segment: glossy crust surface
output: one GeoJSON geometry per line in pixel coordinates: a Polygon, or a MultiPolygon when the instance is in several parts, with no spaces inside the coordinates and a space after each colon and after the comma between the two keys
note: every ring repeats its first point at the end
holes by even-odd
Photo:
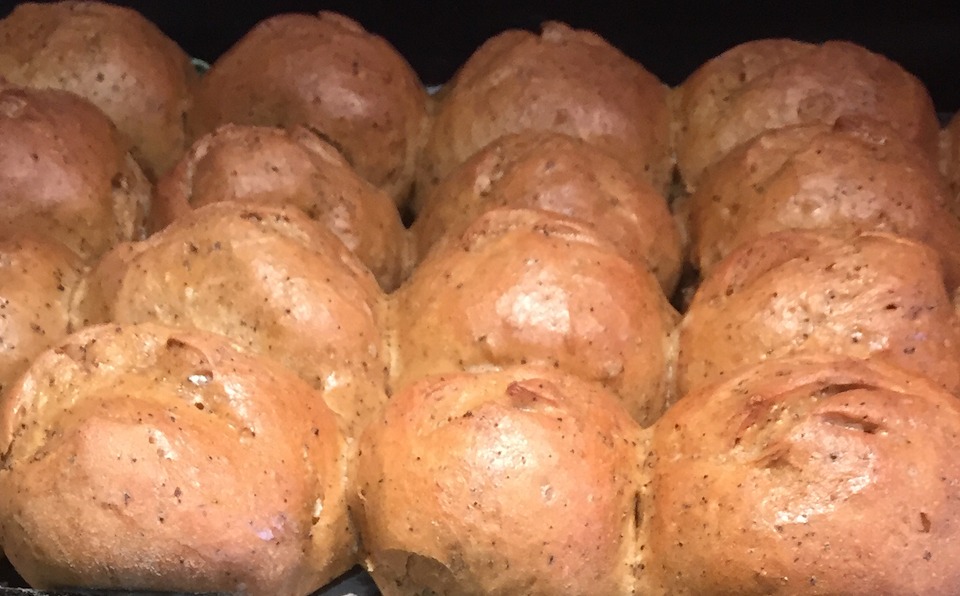
{"type": "Polygon", "coordinates": [[[885,123],[930,159],[935,159],[939,126],[933,102],[922,83],[895,63],[862,47],[848,42],[832,41],[817,45],[783,39],[766,39],[747,42],[731,49],[701,66],[677,90],[675,99],[678,122],[677,161],[680,172],[689,190],[696,189],[704,170],[740,144],[767,130],[805,123],[831,123],[841,116],[863,116],[885,123]]]}
{"type": "Polygon", "coordinates": [[[117,243],[142,237],[150,196],[150,185],[109,120],[92,104],[70,93],[52,90],[29,90],[0,84],[0,230],[28,230],[55,238],[85,258],[97,257],[117,243]]]}
{"type": "Polygon", "coordinates": [[[489,39],[472,55],[442,92],[430,137],[425,149],[418,178],[418,196],[428,191],[474,153],[501,136],[527,129],[548,130],[576,136],[597,145],[619,159],[636,175],[648,178],[659,191],[665,192],[671,180],[673,161],[667,87],[648,71],[592,32],[573,29],[561,23],[547,22],[539,35],[521,30],[508,30],[489,39]]]}
{"type": "Polygon", "coordinates": [[[0,392],[24,371],[35,356],[67,335],[70,323],[70,312],[72,295],[83,274],[83,264],[79,257],[61,244],[28,232],[16,232],[0,236],[0,392]]]}
{"type": "Polygon", "coordinates": [[[623,259],[611,245],[599,239],[592,230],[570,219],[546,212],[526,210],[493,210],[482,216],[458,238],[447,237],[390,299],[392,352],[391,385],[394,390],[430,374],[494,368],[514,364],[534,364],[556,368],[605,385],[619,396],[637,421],[646,426],[661,415],[672,389],[676,345],[674,331],[678,317],[664,297],[653,275],[623,259]]]}
{"type": "Polygon", "coordinates": [[[385,290],[395,290],[413,264],[412,250],[395,204],[390,197],[357,175],[334,147],[306,128],[296,127],[288,131],[276,128],[233,125],[226,125],[197,140],[182,160],[158,183],[152,204],[151,227],[161,229],[178,217],[199,206],[219,201],[284,204],[296,206],[329,229],[369,267],[385,290]]]}
{"type": "Polygon", "coordinates": [[[924,376],[951,392],[960,393],[960,321],[944,283],[943,269],[937,253],[926,246],[896,235],[872,233],[845,239],[812,232],[790,231],[768,235],[740,248],[718,265],[700,286],[681,324],[677,374],[679,395],[730,376],[739,369],[769,359],[795,355],[830,355],[889,362],[924,376]]]}
{"type": "Polygon", "coordinates": [[[845,594],[950,594],[960,583],[958,528],[960,521],[960,464],[953,453],[960,430],[960,401],[922,379],[877,362],[791,359],[775,360],[679,400],[654,429],[653,504],[646,519],[651,548],[645,569],[661,579],[661,592],[675,595],[724,594],[768,595],[845,594]]]}
{"type": "Polygon", "coordinates": [[[106,113],[133,145],[136,158],[151,175],[160,175],[175,163],[187,146],[185,123],[196,85],[197,75],[188,55],[172,40],[136,11],[107,3],[63,1],[47,3],[22,2],[0,24],[0,76],[15,84],[34,87],[63,89],[84,97],[106,113]]]}
{"type": "Polygon", "coordinates": [[[460,235],[482,212],[503,207],[541,209],[581,220],[594,228],[597,233],[615,245],[625,258],[652,271],[667,295],[671,294],[679,277],[682,259],[680,234],[662,194],[644,179],[637,177],[615,158],[584,141],[560,133],[527,131],[500,137],[459,166],[426,197],[412,227],[420,258],[444,234],[460,235]]]}
{"type": "Polygon", "coordinates": [[[690,202],[691,261],[705,274],[736,247],[772,232],[787,229],[836,229],[852,235],[867,231],[890,232],[925,242],[936,249],[942,257],[951,291],[960,283],[960,225],[948,208],[948,191],[934,164],[918,153],[913,145],[902,142],[889,128],[873,121],[843,118],[831,125],[815,124],[772,130],[735,149],[709,169],[690,202]]]}
{"type": "Polygon", "coordinates": [[[392,196],[398,204],[405,201],[413,182],[416,162],[429,126],[429,97],[409,64],[382,38],[368,32],[346,16],[323,11],[317,15],[287,14],[271,17],[258,24],[219,59],[201,81],[191,125],[195,138],[227,123],[290,127],[301,124],[326,137],[363,177],[392,196]]]}
{"type": "Polygon", "coordinates": [[[0,471],[0,525],[6,554],[29,583],[38,588],[81,587],[201,592],[225,591],[255,594],[308,594],[350,567],[356,545],[347,513],[347,445],[321,395],[291,373],[265,359],[243,354],[224,338],[150,325],[117,327],[112,325],[90,328],[69,337],[37,358],[23,378],[4,395],[0,415],[0,446],[4,454],[0,471]]]}
{"type": "Polygon", "coordinates": [[[328,230],[293,207],[239,204],[220,202],[196,209],[163,231],[140,243],[120,245],[100,262],[81,288],[77,324],[103,322],[132,323],[153,322],[173,326],[195,328],[224,335],[245,349],[274,358],[323,391],[325,400],[344,423],[349,435],[383,405],[386,368],[378,317],[383,295],[369,271],[328,230]]]}
{"type": "Polygon", "coordinates": [[[641,432],[613,395],[592,384],[550,370],[521,368],[481,374],[456,374],[419,381],[394,396],[380,420],[366,429],[359,464],[357,495],[360,525],[367,556],[366,563],[385,596],[432,594],[448,596],[631,594],[644,540],[637,532],[637,522],[642,513],[641,432]]]}

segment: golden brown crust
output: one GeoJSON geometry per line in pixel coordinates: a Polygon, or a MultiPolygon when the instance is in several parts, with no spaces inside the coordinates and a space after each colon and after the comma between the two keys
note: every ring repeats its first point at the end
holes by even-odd
{"type": "Polygon", "coordinates": [[[895,235],[872,233],[847,239],[797,230],[769,235],[741,247],[722,261],[702,283],[680,327],[680,348],[677,367],[678,395],[731,376],[739,369],[773,358],[818,354],[886,361],[926,377],[951,392],[960,393],[960,322],[944,284],[943,271],[937,253],[926,246],[895,235]]]}
{"type": "Polygon", "coordinates": [[[312,385],[323,390],[326,402],[341,417],[350,436],[380,408],[384,399],[386,367],[377,315],[384,297],[371,273],[324,226],[312,221],[294,207],[219,202],[195,209],[161,232],[140,243],[120,246],[102,261],[79,290],[77,325],[109,321],[125,324],[147,322],[200,329],[224,335],[251,352],[265,354],[289,367],[312,385]]]}
{"type": "Polygon", "coordinates": [[[290,127],[301,124],[330,139],[359,174],[403,204],[413,182],[416,161],[429,127],[428,95],[412,69],[387,41],[368,32],[347,17],[323,11],[316,16],[300,14],[278,15],[262,21],[217,61],[201,81],[190,123],[195,138],[227,123],[290,127]]]}
{"type": "Polygon", "coordinates": [[[175,163],[187,146],[185,123],[197,77],[189,57],[177,44],[136,11],[107,3],[65,1],[50,3],[21,3],[0,24],[0,75],[13,84],[62,89],[84,97],[106,113],[136,148],[135,153],[145,170],[159,176],[175,163]]]}
{"type": "Polygon", "coordinates": [[[288,132],[278,128],[226,125],[197,140],[183,159],[157,185],[151,212],[151,226],[160,230],[178,217],[196,207],[219,201],[254,202],[294,205],[329,229],[369,267],[385,290],[391,291],[399,285],[413,264],[412,248],[394,202],[390,197],[361,178],[352,170],[336,149],[306,128],[296,127],[288,132]]]}
{"type": "Polygon", "coordinates": [[[695,189],[704,170],[740,144],[767,130],[805,123],[831,123],[841,116],[865,116],[887,124],[931,159],[936,156],[939,127],[933,102],[922,83],[895,63],[852,43],[833,41],[815,45],[783,39],[767,39],[743,43],[709,61],[689,77],[678,90],[677,111],[679,126],[677,149],[678,167],[688,188],[695,189]]]}
{"type": "Polygon", "coordinates": [[[672,174],[673,162],[667,89],[656,77],[592,32],[572,29],[561,23],[545,23],[541,35],[515,30],[506,31],[484,42],[445,88],[421,162],[417,185],[417,200],[473,154],[500,136],[528,129],[549,130],[579,137],[600,147],[619,159],[636,175],[650,179],[658,190],[666,192],[672,174]]]}
{"type": "Polygon", "coordinates": [[[23,378],[5,394],[0,414],[0,448],[2,452],[0,518],[6,554],[29,583],[36,587],[81,587],[197,591],[241,591],[252,594],[308,594],[349,567],[356,547],[347,513],[347,445],[321,395],[286,370],[266,360],[241,353],[222,337],[149,325],[117,327],[111,325],[86,329],[40,355],[23,378]]]}
{"type": "Polygon", "coordinates": [[[640,266],[649,268],[659,280],[665,294],[670,295],[676,285],[681,266],[680,235],[664,198],[649,182],[634,175],[616,159],[584,141],[558,133],[528,131],[501,137],[453,170],[425,199],[412,228],[421,259],[441,235],[462,233],[477,216],[490,209],[503,207],[542,209],[578,219],[594,227],[600,235],[615,245],[624,257],[640,266]]]}
{"type": "Polygon", "coordinates": [[[960,584],[960,543],[955,539],[960,527],[960,463],[953,452],[960,429],[960,401],[923,379],[878,362],[807,359],[773,360],[726,381],[683,398],[654,426],[652,505],[645,520],[651,548],[645,569],[661,581],[660,592],[679,595],[720,594],[769,595],[840,594],[949,594],[960,584]]]}
{"type": "Polygon", "coordinates": [[[28,232],[13,232],[0,237],[0,391],[17,378],[36,355],[67,335],[70,321],[71,296],[81,278],[83,266],[80,258],[61,244],[28,232]]]}
{"type": "Polygon", "coordinates": [[[690,201],[691,260],[705,274],[736,247],[770,232],[786,229],[837,229],[850,234],[871,231],[892,232],[925,242],[935,248],[942,257],[951,292],[960,280],[960,225],[946,207],[949,193],[934,164],[919,154],[912,145],[902,142],[890,129],[873,121],[843,118],[832,125],[814,124],[769,131],[732,151],[708,170],[690,201]]]}
{"type": "Polygon", "coordinates": [[[50,90],[28,90],[0,85],[0,229],[29,230],[55,238],[85,258],[97,257],[118,242],[141,237],[149,202],[150,186],[137,164],[125,149],[110,121],[90,103],[70,93],[50,90]]]}
{"type": "Polygon", "coordinates": [[[644,436],[614,396],[594,385],[546,369],[514,368],[499,372],[436,377],[413,384],[394,396],[382,417],[365,432],[358,468],[357,513],[369,569],[386,596],[430,593],[444,596],[625,594],[634,592],[634,572],[642,556],[643,538],[637,534],[637,523],[642,514],[641,445],[644,436]]]}
{"type": "Polygon", "coordinates": [[[677,316],[668,303],[651,273],[624,260],[611,245],[597,238],[593,231],[573,220],[548,212],[525,210],[493,210],[478,218],[460,238],[446,237],[391,298],[393,359],[390,384],[395,390],[427,375],[528,363],[557,368],[603,384],[619,395],[636,420],[647,426],[662,413],[672,388],[677,316]]]}

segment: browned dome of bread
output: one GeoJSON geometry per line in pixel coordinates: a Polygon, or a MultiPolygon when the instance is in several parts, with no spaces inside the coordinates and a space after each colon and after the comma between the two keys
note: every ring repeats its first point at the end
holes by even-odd
{"type": "Polygon", "coordinates": [[[960,280],[960,225],[947,208],[948,191],[933,162],[920,155],[913,146],[902,142],[887,128],[874,122],[840,119],[834,125],[814,124],[769,131],[730,153],[708,170],[699,188],[690,198],[691,261],[705,274],[736,247],[765,234],[784,229],[838,229],[853,234],[872,230],[896,233],[928,243],[941,254],[952,290],[960,280]]]}
{"type": "Polygon", "coordinates": [[[406,199],[414,178],[417,158],[429,127],[428,97],[415,72],[390,44],[343,15],[323,11],[316,16],[303,14],[282,14],[262,21],[219,59],[201,81],[191,122],[195,137],[228,123],[291,127],[300,123],[328,139],[363,177],[392,196],[398,204],[406,199]]]}
{"type": "Polygon", "coordinates": [[[440,596],[586,595],[634,593],[634,575],[644,544],[636,529],[642,514],[641,431],[611,394],[592,384],[550,370],[521,368],[478,374],[456,374],[419,381],[393,397],[380,420],[369,426],[363,437],[358,469],[357,512],[368,567],[385,596],[433,594],[440,596]]]}
{"type": "Polygon", "coordinates": [[[70,93],[51,90],[30,90],[0,85],[0,229],[26,229],[51,236],[86,258],[98,256],[118,242],[141,237],[150,197],[150,185],[107,118],[90,103],[70,93]]]}
{"type": "Polygon", "coordinates": [[[591,229],[558,214],[529,210],[493,210],[480,217],[459,237],[446,237],[397,292],[390,296],[393,351],[390,383],[395,390],[428,375],[464,370],[479,370],[515,364],[534,364],[553,367],[605,385],[622,399],[635,419],[643,425],[651,424],[662,412],[674,383],[672,373],[676,347],[673,333],[678,316],[665,299],[652,273],[623,259],[611,245],[599,239],[591,229]]]}
{"type": "Polygon", "coordinates": [[[5,393],[0,408],[0,448],[2,452],[0,514],[4,550],[20,574],[34,587],[180,591],[307,595],[347,569],[355,556],[355,543],[347,512],[347,445],[322,397],[296,376],[268,360],[241,353],[224,338],[151,325],[118,327],[110,325],[86,329],[38,356],[22,379],[5,393]]]}
{"type": "Polygon", "coordinates": [[[837,594],[868,596],[879,594],[953,594],[960,583],[960,540],[960,461],[956,456],[957,437],[960,433],[960,401],[923,379],[878,362],[789,359],[768,362],[717,385],[684,397],[654,426],[652,499],[645,518],[649,546],[645,569],[662,583],[660,592],[679,596],[710,594],[774,595],[837,594]]]}
{"type": "Polygon", "coordinates": [[[177,166],[158,182],[152,205],[152,228],[161,229],[178,217],[197,207],[218,201],[261,202],[292,205],[300,208],[311,218],[324,224],[371,269],[384,289],[390,291],[397,287],[413,264],[412,249],[396,206],[390,197],[358,176],[331,145],[306,128],[298,127],[288,131],[278,128],[226,125],[199,139],[177,166]]]}
{"type": "Polygon", "coordinates": [[[292,369],[313,386],[323,389],[326,402],[342,419],[350,435],[383,405],[386,367],[377,315],[384,296],[370,273],[331,232],[293,207],[219,202],[195,209],[161,232],[140,243],[122,245],[106,256],[79,289],[78,323],[116,322],[123,324],[149,322],[204,330],[224,335],[249,351],[267,355],[292,369]]]}
{"type": "Polygon", "coordinates": [[[803,231],[788,231],[765,236],[740,248],[720,263],[702,283],[681,324],[677,377],[679,395],[730,376],[736,370],[768,359],[796,355],[826,354],[886,361],[924,376],[951,392],[960,393],[960,322],[944,283],[943,270],[937,253],[925,245],[895,235],[874,233],[848,238],[803,231]]]}
{"type": "Polygon", "coordinates": [[[25,370],[30,361],[39,353],[67,335],[69,329],[71,297],[82,276],[82,262],[74,253],[59,243],[28,232],[9,232],[0,237],[0,392],[25,370]]]}
{"type": "Polygon", "coordinates": [[[48,3],[21,3],[0,24],[0,76],[15,84],[34,87],[63,89],[84,97],[106,113],[135,147],[135,153],[146,170],[158,176],[174,164],[187,146],[185,124],[197,77],[188,55],[174,42],[135,10],[105,3],[64,1],[48,3]]]}
{"type": "Polygon", "coordinates": [[[540,35],[520,30],[508,30],[488,40],[476,51],[443,91],[418,174],[418,199],[473,154],[500,136],[528,129],[550,130],[575,136],[597,145],[618,158],[636,175],[649,178],[658,190],[665,192],[671,180],[673,161],[671,141],[671,115],[667,100],[668,89],[652,74],[592,32],[573,29],[561,23],[547,22],[540,35]]]}
{"type": "Polygon", "coordinates": [[[829,123],[844,115],[864,116],[886,123],[931,159],[936,155],[939,126],[933,102],[922,83],[895,63],[860,46],[848,42],[832,41],[817,45],[783,39],[768,39],[748,42],[735,47],[704,64],[678,88],[675,100],[679,129],[677,144],[677,164],[688,189],[695,189],[704,170],[738,145],[765,131],[791,125],[820,122],[829,123]]]}
{"type": "Polygon", "coordinates": [[[505,207],[543,209],[578,219],[593,226],[597,232],[616,246],[625,258],[652,271],[666,294],[672,293],[679,276],[682,260],[680,235],[663,195],[647,181],[634,175],[620,162],[589,143],[563,134],[537,131],[502,136],[456,168],[426,197],[412,229],[417,242],[420,258],[444,234],[461,234],[477,216],[490,209],[505,207]]]}

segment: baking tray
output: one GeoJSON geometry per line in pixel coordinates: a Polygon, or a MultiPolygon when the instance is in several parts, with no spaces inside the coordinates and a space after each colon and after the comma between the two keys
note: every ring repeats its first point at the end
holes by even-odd
{"type": "MultiPolygon", "coordinates": [[[[215,596],[211,594],[202,595],[173,592],[156,592],[113,590],[76,590],[42,591],[29,588],[12,567],[5,557],[0,563],[0,596],[162,596],[215,596]]],[[[380,596],[380,593],[370,576],[358,565],[311,596],[380,596]]]]}

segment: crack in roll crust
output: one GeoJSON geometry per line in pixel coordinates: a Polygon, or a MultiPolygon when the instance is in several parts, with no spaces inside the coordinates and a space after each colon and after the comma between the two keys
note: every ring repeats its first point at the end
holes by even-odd
{"type": "Polygon", "coordinates": [[[926,380],[878,362],[811,358],[773,360],[683,398],[654,426],[652,499],[645,531],[651,546],[647,567],[659,580],[661,592],[678,595],[711,594],[777,595],[822,594],[948,594],[960,583],[958,529],[960,504],[960,465],[953,453],[960,431],[960,406],[956,398],[926,380]]]}

